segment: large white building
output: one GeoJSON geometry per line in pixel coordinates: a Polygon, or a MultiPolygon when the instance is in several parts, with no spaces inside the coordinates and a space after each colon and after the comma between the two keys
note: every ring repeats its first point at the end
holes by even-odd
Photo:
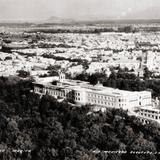
{"type": "Polygon", "coordinates": [[[65,74],[61,73],[59,76],[59,80],[56,85],[51,84],[50,82],[45,79],[41,80],[39,80],[35,83],[34,84],[34,92],[40,94],[44,95],[47,94],[56,98],[60,98],[65,99],[73,103],[79,104],[81,105],[90,104],[98,108],[103,109],[110,107],[113,108],[122,108],[125,110],[133,111],[134,109],[138,107],[147,106],[151,105],[151,92],[149,91],[143,91],[137,92],[127,91],[106,87],[105,87],[101,84],[94,85],[94,86],[89,84],[88,82],[73,80],[65,79],[65,74]]]}
{"type": "Polygon", "coordinates": [[[148,107],[143,107],[139,108],[139,113],[138,111],[137,117],[139,117],[139,118],[144,124],[149,123],[151,122],[149,121],[155,121],[159,123],[160,123],[160,110],[156,108],[155,108],[152,106],[146,106],[148,107]]]}

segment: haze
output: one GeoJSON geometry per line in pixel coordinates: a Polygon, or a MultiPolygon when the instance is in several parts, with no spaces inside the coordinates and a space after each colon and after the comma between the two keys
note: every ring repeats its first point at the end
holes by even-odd
{"type": "Polygon", "coordinates": [[[159,11],[160,7],[156,6],[160,6],[160,2],[157,0],[0,0],[0,20],[44,20],[49,18],[53,16],[55,17],[68,18],[76,20],[88,20],[93,19],[91,20],[112,19],[149,19],[147,18],[154,19],[160,19],[160,15],[159,11]]]}

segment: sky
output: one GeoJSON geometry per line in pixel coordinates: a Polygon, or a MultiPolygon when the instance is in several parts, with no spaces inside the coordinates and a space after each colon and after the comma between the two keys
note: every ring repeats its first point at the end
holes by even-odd
{"type": "Polygon", "coordinates": [[[160,1],[158,0],[0,0],[0,20],[44,20],[48,19],[53,16],[55,17],[68,18],[76,20],[86,20],[93,19],[91,20],[110,19],[125,19],[129,18],[134,19],[143,18],[141,19],[154,18],[159,18],[160,20],[160,15],[159,11],[160,7],[160,1]]]}

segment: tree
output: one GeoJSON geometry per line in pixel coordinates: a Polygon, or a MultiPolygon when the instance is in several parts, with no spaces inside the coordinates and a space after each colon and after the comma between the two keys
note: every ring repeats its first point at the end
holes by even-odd
{"type": "Polygon", "coordinates": [[[25,71],[23,70],[19,70],[18,72],[18,76],[24,78],[29,77],[30,76],[30,72],[25,71]]]}
{"type": "Polygon", "coordinates": [[[98,83],[98,79],[96,75],[92,74],[93,75],[89,76],[88,81],[91,83],[89,84],[96,85],[98,83]]]}
{"type": "Polygon", "coordinates": [[[113,71],[112,71],[109,77],[109,79],[113,79],[116,80],[117,78],[117,76],[115,72],[113,71]]]}
{"type": "Polygon", "coordinates": [[[143,75],[145,80],[150,78],[152,74],[153,73],[149,71],[147,67],[145,67],[144,70],[144,75],[143,75]]]}

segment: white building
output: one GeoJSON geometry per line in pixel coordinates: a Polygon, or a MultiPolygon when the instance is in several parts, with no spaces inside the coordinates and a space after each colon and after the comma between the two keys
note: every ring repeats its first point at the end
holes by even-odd
{"type": "Polygon", "coordinates": [[[104,109],[109,107],[114,108],[122,108],[125,110],[133,111],[134,109],[138,107],[151,105],[151,92],[147,91],[136,92],[128,91],[121,90],[107,87],[105,87],[100,84],[95,85],[95,86],[91,85],[87,82],[65,79],[65,75],[61,73],[59,77],[59,80],[56,85],[51,85],[53,84],[43,81],[37,81],[34,85],[34,92],[40,94],[44,95],[47,94],[56,98],[61,98],[66,99],[71,102],[74,103],[82,105],[89,104],[90,104],[100,109],[104,109]]]}
{"type": "Polygon", "coordinates": [[[146,65],[147,67],[151,72],[154,68],[154,62],[156,58],[155,53],[155,52],[148,51],[147,54],[147,62],[146,65]]]}
{"type": "Polygon", "coordinates": [[[139,108],[139,111],[137,116],[138,116],[141,121],[145,124],[145,123],[149,123],[151,121],[155,121],[159,123],[160,123],[160,110],[151,106],[147,106],[149,107],[143,107],[139,108]]]}

